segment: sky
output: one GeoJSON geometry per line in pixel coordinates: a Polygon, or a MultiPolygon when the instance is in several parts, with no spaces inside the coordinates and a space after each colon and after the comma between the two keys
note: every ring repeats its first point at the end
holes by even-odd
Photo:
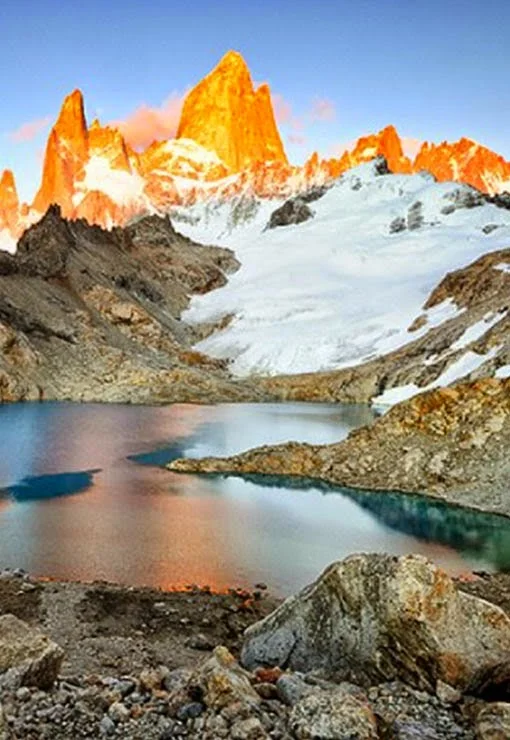
{"type": "Polygon", "coordinates": [[[135,0],[89,0],[83,3],[65,3],[60,0],[0,0],[0,169],[13,168],[22,198],[32,199],[39,182],[46,137],[66,94],[78,87],[84,92],[88,121],[98,116],[102,123],[120,122],[135,142],[141,146],[149,128],[162,135],[174,130],[183,95],[215,66],[226,51],[233,48],[244,55],[256,83],[269,82],[285,147],[291,161],[299,163],[314,150],[327,157],[340,152],[360,136],[394,123],[411,150],[424,140],[455,140],[464,135],[485,144],[510,160],[510,1],[504,0],[259,0],[256,4],[235,0],[135,0]]]}

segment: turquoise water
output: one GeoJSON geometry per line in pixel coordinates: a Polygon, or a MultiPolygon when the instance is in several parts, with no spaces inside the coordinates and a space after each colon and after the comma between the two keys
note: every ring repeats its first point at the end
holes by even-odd
{"type": "Polygon", "coordinates": [[[510,521],[497,517],[478,514],[400,494],[372,494],[333,489],[314,482],[254,477],[249,479],[175,475],[161,467],[176,456],[228,455],[257,445],[291,440],[325,443],[340,440],[352,429],[373,420],[373,412],[366,406],[310,404],[245,404],[241,405],[144,407],[118,405],[47,403],[0,406],[0,567],[22,567],[35,574],[60,578],[89,580],[98,579],[168,587],[196,583],[217,588],[266,582],[275,592],[287,594],[309,582],[330,562],[357,551],[421,552],[456,574],[472,569],[506,570],[510,568],[510,521]]]}

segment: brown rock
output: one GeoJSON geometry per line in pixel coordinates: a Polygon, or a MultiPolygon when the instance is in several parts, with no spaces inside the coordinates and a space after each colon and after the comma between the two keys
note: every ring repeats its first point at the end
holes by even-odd
{"type": "Polygon", "coordinates": [[[0,674],[13,669],[18,673],[21,684],[37,686],[42,689],[49,689],[57,678],[64,655],[63,650],[37,629],[9,614],[0,617],[0,674]]]}
{"type": "Polygon", "coordinates": [[[476,737],[480,740],[508,740],[510,737],[510,704],[499,702],[487,706],[479,713],[476,724],[476,737]]]}
{"type": "Polygon", "coordinates": [[[396,558],[385,555],[354,555],[327,568],[318,580],[287,601],[273,613],[247,630],[241,658],[244,665],[250,669],[258,665],[285,665],[295,670],[308,672],[317,668],[365,684],[398,678],[418,688],[434,690],[438,679],[462,691],[474,693],[490,691],[492,680],[501,688],[510,685],[510,620],[500,608],[457,590],[448,575],[422,557],[414,555],[396,558]]]}

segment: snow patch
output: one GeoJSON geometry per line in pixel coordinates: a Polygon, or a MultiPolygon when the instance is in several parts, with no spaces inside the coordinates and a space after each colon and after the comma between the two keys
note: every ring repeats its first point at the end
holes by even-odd
{"type": "Polygon", "coordinates": [[[73,205],[78,206],[88,192],[96,190],[103,193],[118,205],[125,205],[145,201],[144,192],[145,182],[141,175],[134,172],[112,168],[108,159],[99,155],[92,155],[85,167],[85,178],[76,184],[77,190],[73,197],[73,205]]]}
{"type": "Polygon", "coordinates": [[[488,314],[479,321],[467,328],[459,338],[451,344],[450,351],[456,351],[462,349],[473,342],[477,341],[480,338],[493,326],[503,319],[508,312],[505,310],[495,314],[488,314]]]}
{"type": "Polygon", "coordinates": [[[0,231],[0,251],[5,251],[14,254],[17,248],[17,242],[6,228],[0,231]]]}
{"type": "Polygon", "coordinates": [[[495,377],[498,378],[504,379],[505,378],[509,378],[510,376],[510,365],[505,365],[498,368],[495,373],[495,377]]]}
{"type": "Polygon", "coordinates": [[[435,380],[426,386],[420,387],[413,383],[385,390],[384,392],[372,400],[372,404],[377,407],[387,407],[411,398],[416,395],[437,388],[447,386],[461,379],[466,377],[477,370],[486,362],[495,357],[501,348],[501,345],[492,348],[485,354],[480,354],[470,351],[465,353],[453,363],[435,380]]]}

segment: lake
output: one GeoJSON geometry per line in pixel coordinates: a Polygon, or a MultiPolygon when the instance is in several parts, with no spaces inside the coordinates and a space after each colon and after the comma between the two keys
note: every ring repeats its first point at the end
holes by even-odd
{"type": "Polygon", "coordinates": [[[510,519],[474,513],[421,498],[388,493],[366,493],[328,487],[313,481],[258,477],[250,479],[178,475],[163,469],[164,464],[179,456],[229,455],[257,445],[293,440],[324,444],[344,438],[350,430],[373,420],[373,411],[367,406],[316,404],[222,404],[215,406],[177,405],[162,407],[93,404],[45,403],[0,405],[0,567],[23,568],[35,575],[82,580],[101,579],[135,585],[178,587],[194,583],[218,589],[266,583],[273,592],[286,595],[308,583],[329,563],[358,551],[421,552],[455,575],[474,569],[510,570],[510,519]]]}

